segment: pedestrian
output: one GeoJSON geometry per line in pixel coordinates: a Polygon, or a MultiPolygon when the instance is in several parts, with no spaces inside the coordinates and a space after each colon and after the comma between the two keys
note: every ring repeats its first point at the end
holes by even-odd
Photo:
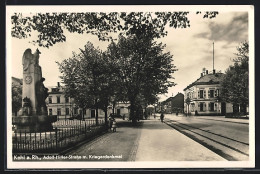
{"type": "Polygon", "coordinates": [[[113,120],[112,116],[110,114],[109,119],[109,131],[111,131],[113,120]]]}
{"type": "Polygon", "coordinates": [[[114,120],[112,125],[113,131],[114,132],[116,132],[117,125],[116,120],[114,120]]]}
{"type": "Polygon", "coordinates": [[[162,111],[160,117],[161,121],[162,123],[164,119],[164,115],[162,111]]]}

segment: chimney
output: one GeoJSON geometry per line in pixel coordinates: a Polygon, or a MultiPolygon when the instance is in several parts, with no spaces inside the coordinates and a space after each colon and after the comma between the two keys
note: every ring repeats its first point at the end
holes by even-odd
{"type": "Polygon", "coordinates": [[[208,70],[206,70],[206,74],[208,74],[208,70]]]}
{"type": "Polygon", "coordinates": [[[57,82],[57,86],[60,87],[60,82],[57,82]]]}

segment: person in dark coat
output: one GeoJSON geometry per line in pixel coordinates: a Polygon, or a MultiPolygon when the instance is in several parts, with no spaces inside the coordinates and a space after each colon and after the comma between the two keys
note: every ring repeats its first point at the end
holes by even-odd
{"type": "Polygon", "coordinates": [[[160,117],[161,121],[162,123],[164,119],[164,115],[162,111],[160,117]]]}
{"type": "Polygon", "coordinates": [[[116,132],[117,124],[115,119],[114,119],[112,124],[113,132],[116,132]]]}
{"type": "Polygon", "coordinates": [[[112,116],[110,114],[108,121],[109,119],[109,130],[111,131],[112,126],[113,122],[113,120],[114,120],[112,116]]]}

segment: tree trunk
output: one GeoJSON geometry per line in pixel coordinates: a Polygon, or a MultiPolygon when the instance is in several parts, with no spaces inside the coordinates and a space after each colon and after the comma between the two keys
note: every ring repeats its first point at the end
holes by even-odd
{"type": "Polygon", "coordinates": [[[137,120],[136,110],[135,103],[134,102],[130,102],[130,119],[131,119],[133,124],[136,124],[137,120]]]}
{"type": "Polygon", "coordinates": [[[115,110],[114,112],[115,108],[116,102],[113,102],[113,105],[112,112],[114,116],[115,110]]]}
{"type": "Polygon", "coordinates": [[[245,116],[247,113],[247,105],[243,103],[242,105],[241,103],[241,107],[240,112],[244,114],[245,116]]]}
{"type": "Polygon", "coordinates": [[[96,106],[96,125],[98,125],[98,112],[97,99],[95,100],[96,106]]]}
{"type": "Polygon", "coordinates": [[[82,120],[85,120],[84,115],[85,108],[83,108],[82,115],[82,120]]]}
{"type": "Polygon", "coordinates": [[[237,104],[233,104],[233,114],[237,114],[239,111],[239,105],[237,104]]]}
{"type": "Polygon", "coordinates": [[[107,117],[108,119],[107,110],[107,106],[104,110],[105,114],[105,125],[108,126],[108,120],[107,117]]]}

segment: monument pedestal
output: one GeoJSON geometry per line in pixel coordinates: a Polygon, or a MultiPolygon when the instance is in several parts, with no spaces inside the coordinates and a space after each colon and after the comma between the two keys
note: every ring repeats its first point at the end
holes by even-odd
{"type": "Polygon", "coordinates": [[[41,68],[38,63],[39,63],[39,56],[40,52],[38,48],[34,54],[31,53],[31,49],[27,49],[24,53],[23,58],[23,89],[22,93],[23,99],[23,106],[20,110],[18,116],[13,116],[12,119],[13,123],[16,127],[15,132],[34,132],[49,131],[53,130],[52,123],[57,121],[57,116],[47,116],[47,109],[45,101],[48,95],[48,89],[44,87],[43,81],[46,80],[42,76],[42,72],[41,68]]]}
{"type": "Polygon", "coordinates": [[[52,123],[57,121],[57,116],[51,115],[53,116],[42,115],[40,116],[13,116],[12,119],[14,125],[16,125],[15,132],[38,132],[49,131],[53,130],[53,128],[52,123]]]}

